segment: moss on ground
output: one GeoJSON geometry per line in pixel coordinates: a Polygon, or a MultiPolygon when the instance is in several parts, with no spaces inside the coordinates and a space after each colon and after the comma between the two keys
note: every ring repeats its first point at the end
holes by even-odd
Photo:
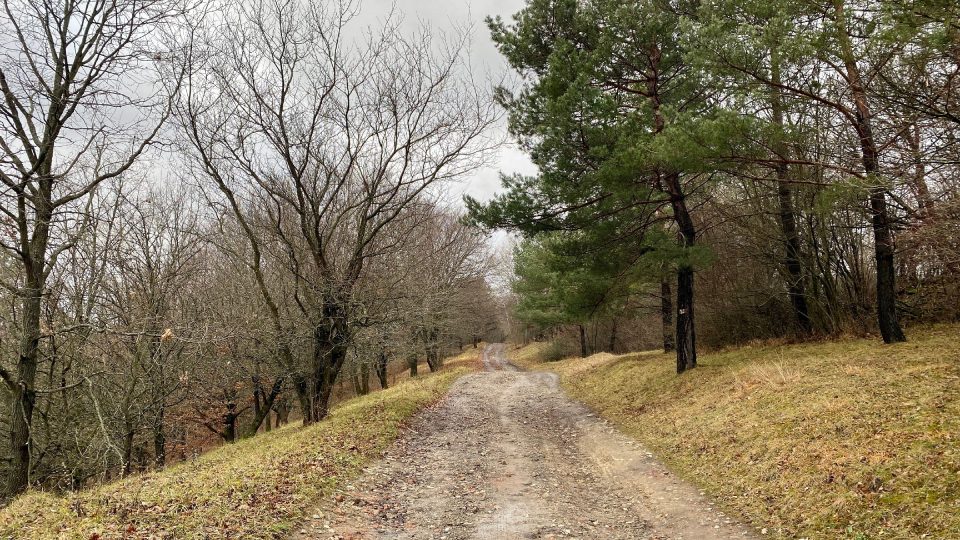
{"type": "Polygon", "coordinates": [[[365,463],[380,456],[414,414],[443,396],[455,379],[472,369],[476,355],[465,354],[450,362],[444,371],[404,382],[392,388],[347,401],[335,409],[329,418],[310,427],[289,426],[211,451],[197,459],[172,466],[162,471],[133,476],[126,479],[64,496],[38,492],[25,493],[0,512],[0,538],[65,538],[90,539],[125,538],[228,538],[232,539],[285,537],[322,498],[330,495],[337,485],[357,475],[365,463]]]}
{"type": "Polygon", "coordinates": [[[959,538],[960,529],[960,325],[945,325],[912,329],[909,342],[889,346],[867,338],[795,345],[754,345],[701,356],[699,368],[677,377],[673,356],[656,353],[596,356],[537,365],[530,350],[519,350],[517,363],[558,372],[568,392],[617,424],[626,433],[638,439],[678,473],[703,488],[724,506],[773,537],[844,538],[856,539],[959,538]]]}

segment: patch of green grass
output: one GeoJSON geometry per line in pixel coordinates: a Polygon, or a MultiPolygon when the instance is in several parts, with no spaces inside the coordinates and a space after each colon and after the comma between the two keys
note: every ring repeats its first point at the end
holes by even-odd
{"type": "MultiPolygon", "coordinates": [[[[793,345],[754,345],[701,356],[699,368],[677,377],[673,356],[655,353],[570,359],[537,367],[558,372],[568,392],[617,424],[623,431],[639,440],[682,476],[700,486],[727,508],[775,537],[872,539],[901,538],[959,538],[960,529],[960,325],[912,328],[909,342],[893,345],[862,339],[793,345]]],[[[520,351],[530,365],[530,351],[520,351]]]]}
{"type": "Polygon", "coordinates": [[[322,497],[329,496],[338,484],[357,475],[366,462],[378,458],[413,414],[442,397],[456,378],[471,370],[461,362],[450,362],[455,365],[438,373],[403,382],[392,388],[347,401],[335,409],[329,418],[310,427],[289,426],[211,451],[197,459],[172,466],[162,471],[133,476],[126,479],[65,496],[36,492],[24,494],[0,512],[0,538],[78,538],[173,538],[177,539],[222,538],[275,538],[285,536],[322,497]]]}

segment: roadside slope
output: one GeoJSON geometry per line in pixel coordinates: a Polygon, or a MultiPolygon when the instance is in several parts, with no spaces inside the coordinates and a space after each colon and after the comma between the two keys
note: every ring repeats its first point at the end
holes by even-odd
{"type": "Polygon", "coordinates": [[[476,364],[473,360],[458,362],[441,372],[398,384],[392,388],[348,401],[336,408],[328,419],[307,428],[290,426],[208,452],[197,459],[175,465],[162,471],[140,475],[65,496],[34,492],[21,496],[0,512],[0,538],[76,538],[80,539],[133,538],[273,538],[285,536],[322,497],[329,496],[340,483],[356,476],[365,464],[380,457],[383,450],[398,437],[404,424],[416,413],[442,397],[457,378],[471,370],[462,364],[476,364]]]}
{"type": "Polygon", "coordinates": [[[874,340],[849,340],[812,344],[746,347],[703,356],[699,368],[679,377],[673,372],[673,356],[654,353],[597,356],[538,365],[531,349],[514,351],[513,362],[559,373],[566,390],[644,444],[682,476],[693,481],[728,508],[774,537],[847,538],[955,538],[960,524],[960,327],[953,324],[913,330],[910,342],[886,346],[874,340]]]}

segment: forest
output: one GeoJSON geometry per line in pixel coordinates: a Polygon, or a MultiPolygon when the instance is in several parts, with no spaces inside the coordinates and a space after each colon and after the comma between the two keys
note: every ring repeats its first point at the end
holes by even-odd
{"type": "Polygon", "coordinates": [[[402,370],[438,369],[444,356],[498,330],[496,299],[485,279],[490,262],[483,232],[462,223],[444,187],[483,164],[499,142],[488,129],[502,114],[464,70],[464,41],[435,39],[427,29],[410,36],[389,20],[377,29],[351,25],[359,7],[351,3],[261,2],[191,6],[168,0],[16,0],[4,4],[0,59],[0,165],[2,228],[0,235],[0,347],[2,468],[7,496],[31,486],[69,490],[189,458],[219,442],[231,442],[300,418],[306,425],[324,418],[336,396],[387,387],[402,370]]]}
{"type": "Polygon", "coordinates": [[[517,231],[523,239],[515,250],[514,311],[528,338],[563,333],[556,355],[659,348],[676,351],[678,373],[697,366],[697,341],[712,348],[767,338],[811,339],[843,335],[876,335],[886,343],[905,341],[910,323],[956,320],[960,312],[960,203],[958,187],[960,98],[960,9],[950,1],[655,1],[645,2],[533,0],[510,21],[488,19],[493,39],[519,77],[518,87],[498,91],[496,98],[508,112],[511,132],[536,163],[539,175],[504,175],[505,190],[491,201],[468,200],[472,223],[517,231]]]}
{"type": "Polygon", "coordinates": [[[801,341],[860,335],[892,344],[910,339],[912,325],[958,320],[960,306],[960,7],[949,0],[528,0],[512,19],[487,18],[489,34],[511,71],[491,80],[470,69],[470,32],[409,31],[393,16],[365,26],[356,1],[253,0],[231,3],[160,0],[7,0],[0,16],[0,467],[7,498],[33,487],[67,492],[186,460],[218,444],[236,442],[292,422],[316,424],[343,398],[390,386],[399,378],[441,369],[444,358],[487,341],[555,340],[555,356],[657,349],[674,352],[678,374],[697,367],[698,351],[773,338],[801,341]],[[491,163],[509,138],[534,161],[536,175],[502,170],[503,189],[491,199],[456,198],[450,187],[491,163]],[[513,233],[509,257],[499,255],[489,236],[496,229],[513,233]]]}

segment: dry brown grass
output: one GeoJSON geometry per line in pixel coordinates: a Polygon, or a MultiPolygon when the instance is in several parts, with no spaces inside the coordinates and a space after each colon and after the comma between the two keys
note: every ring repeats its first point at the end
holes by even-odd
{"type": "Polygon", "coordinates": [[[443,396],[456,378],[469,371],[467,358],[456,358],[440,373],[419,377],[338,405],[328,419],[306,428],[292,425],[208,452],[195,460],[181,463],[158,472],[132,476],[123,480],[65,496],[38,492],[26,493],[0,512],[0,539],[73,539],[94,540],[111,538],[228,539],[284,538],[320,499],[330,495],[336,486],[358,474],[365,463],[380,456],[383,450],[399,435],[402,427],[413,414],[443,396]]]}
{"type": "MultiPolygon", "coordinates": [[[[876,539],[893,538],[960,539],[960,325],[943,325],[912,330],[908,343],[892,345],[861,339],[797,345],[759,344],[702,356],[700,368],[677,377],[672,356],[656,353],[571,359],[539,366],[559,372],[568,391],[644,443],[676,471],[705,489],[725,506],[775,537],[876,539]]],[[[536,351],[520,350],[524,365],[533,366],[536,351]]]]}

